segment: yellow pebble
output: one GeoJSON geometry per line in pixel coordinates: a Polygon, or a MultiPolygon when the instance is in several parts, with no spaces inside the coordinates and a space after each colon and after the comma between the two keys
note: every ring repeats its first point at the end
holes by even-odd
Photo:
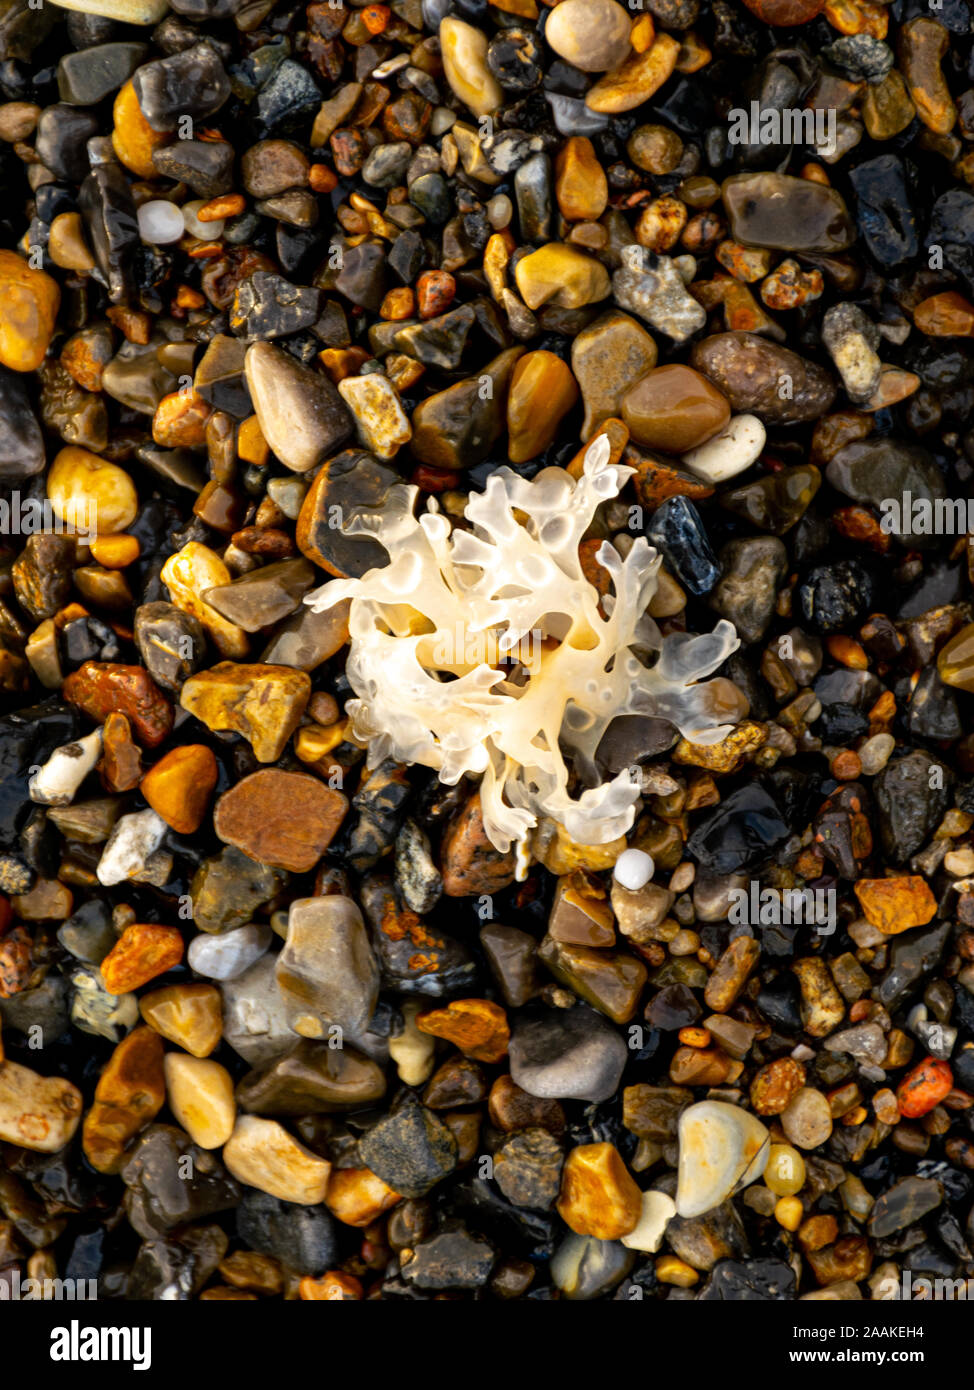
{"type": "Polygon", "coordinates": [[[132,81],[128,81],[120,90],[114,104],[113,111],[114,128],[112,135],[113,148],[120,162],[141,178],[150,179],[158,177],[152,158],[152,150],[171,142],[171,135],[155,131],[149,124],[141,111],[132,81]]]}
{"type": "Polygon", "coordinates": [[[269,447],[261,431],[256,414],[244,420],[239,427],[237,441],[237,451],[241,460],[263,467],[267,462],[270,452],[269,447]]]}
{"type": "Polygon", "coordinates": [[[802,1220],[804,1211],[803,1204],[797,1196],[782,1196],[776,1204],[774,1212],[775,1218],[782,1227],[791,1232],[796,1231],[802,1220]]]}
{"type": "Polygon", "coordinates": [[[345,738],[348,720],[344,720],[327,727],[309,725],[298,730],[294,739],[294,747],[296,755],[303,762],[314,763],[337,747],[345,738]]]}
{"type": "Polygon", "coordinates": [[[659,1282],[685,1288],[693,1286],[699,1279],[699,1273],[684,1261],[673,1255],[665,1255],[656,1261],[655,1270],[659,1282]]]}
{"type": "Polygon", "coordinates": [[[136,561],[140,554],[140,544],[137,537],[122,533],[123,534],[106,534],[94,538],[91,543],[92,556],[101,567],[109,569],[123,569],[136,561]]]}
{"type": "Polygon", "coordinates": [[[35,370],[44,359],[52,336],[60,302],[60,289],[56,280],[43,271],[31,268],[21,257],[11,250],[0,250],[0,364],[14,371],[26,372],[35,370]]]}
{"type": "Polygon", "coordinates": [[[774,1144],[770,1148],[768,1162],[763,1176],[765,1184],[776,1196],[783,1197],[791,1196],[799,1191],[805,1182],[805,1165],[801,1154],[789,1144],[774,1144]]]}
{"type": "Polygon", "coordinates": [[[48,476],[47,493],[55,514],[79,532],[110,534],[123,531],[135,520],[138,510],[138,496],[132,480],[122,468],[81,447],[67,446],[56,455],[48,476]]]}

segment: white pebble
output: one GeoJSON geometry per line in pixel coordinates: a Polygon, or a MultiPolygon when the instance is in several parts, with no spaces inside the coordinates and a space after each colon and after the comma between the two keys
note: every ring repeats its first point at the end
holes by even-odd
{"type": "Polygon", "coordinates": [[[650,1190],[642,1193],[642,1211],[636,1226],[629,1234],[622,1236],[622,1244],[627,1248],[653,1254],[659,1250],[667,1224],[676,1213],[676,1205],[672,1198],[660,1191],[650,1190]]]}
{"type": "Polygon", "coordinates": [[[70,804],[84,779],[94,768],[102,748],[102,732],[100,728],[83,738],[56,749],[49,759],[29,781],[28,788],[31,801],[39,804],[53,806],[66,806],[70,804]]]}
{"type": "Polygon", "coordinates": [[[622,887],[630,891],[637,891],[642,888],[652,879],[655,869],[654,861],[648,853],[639,849],[631,848],[622,852],[613,867],[613,877],[622,887]]]}
{"type": "Polygon", "coordinates": [[[164,245],[179,241],[186,231],[182,209],[168,200],[156,199],[143,204],[138,208],[137,215],[139,234],[143,242],[156,245],[164,245]]]}
{"type": "Polygon", "coordinates": [[[270,929],[262,925],[250,924],[225,933],[212,935],[200,932],[190,943],[187,955],[188,965],[199,974],[217,980],[235,979],[262,957],[269,947],[271,936],[270,929]]]}
{"type": "Polygon", "coordinates": [[[430,131],[433,136],[438,136],[446,133],[456,122],[457,114],[448,108],[440,106],[435,109],[431,120],[430,131]]]}
{"type": "Polygon", "coordinates": [[[147,860],[160,845],[168,829],[167,823],[150,808],[143,811],[122,816],[112,831],[96,870],[98,881],[105,886],[111,886],[133,878],[145,869],[147,860]]]}
{"type": "Polygon", "coordinates": [[[876,775],[886,764],[895,746],[895,738],[889,733],[881,732],[869,738],[858,750],[863,775],[870,776],[876,775]]]}
{"type": "Polygon", "coordinates": [[[755,415],[746,414],[733,417],[717,435],[684,455],[682,461],[691,472],[710,483],[719,483],[735,476],[750,467],[758,459],[766,439],[766,430],[760,419],[755,415]]]}
{"type": "Polygon", "coordinates": [[[500,230],[510,223],[513,213],[513,206],[510,198],[503,194],[499,194],[489,200],[486,208],[488,220],[495,230],[500,230]]]}
{"type": "Polygon", "coordinates": [[[222,234],[224,227],[224,220],[201,222],[197,216],[199,209],[205,206],[206,200],[195,200],[184,205],[181,210],[185,231],[191,236],[205,241],[218,239],[222,234]]]}

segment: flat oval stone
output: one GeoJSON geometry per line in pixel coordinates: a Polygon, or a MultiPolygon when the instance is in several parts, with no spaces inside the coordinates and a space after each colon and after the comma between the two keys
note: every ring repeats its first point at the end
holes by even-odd
{"type": "Polygon", "coordinates": [[[252,923],[218,935],[198,934],[190,943],[187,953],[187,963],[196,973],[217,980],[229,980],[235,978],[253,965],[267,951],[272,935],[270,928],[252,923]]]}
{"type": "Polygon", "coordinates": [[[691,355],[692,366],[708,377],[726,398],[735,412],[754,413],[766,422],[789,424],[817,420],[828,411],[835,396],[835,385],[829,373],[785,347],[752,333],[734,331],[709,337],[694,345],[691,355]]]}
{"type": "Polygon", "coordinates": [[[613,0],[563,0],[549,15],[545,29],[545,40],[556,53],[582,72],[602,72],[620,65],[629,54],[631,19],[627,11],[613,0]]]}
{"type": "Polygon", "coordinates": [[[679,1157],[676,1209],[680,1217],[695,1217],[716,1207],[738,1188],[756,1180],[762,1174],[770,1147],[770,1136],[765,1126],[751,1114],[737,1106],[715,1101],[703,1101],[689,1107],[681,1114],[678,1127],[679,1157]]]}
{"type": "Polygon", "coordinates": [[[353,431],[353,422],[334,385],[325,375],[299,362],[288,353],[266,342],[257,342],[248,349],[245,361],[246,380],[262,434],[270,447],[285,466],[298,473],[307,472],[348,440],[353,431]]]}
{"type": "Polygon", "coordinates": [[[82,1100],[80,1092],[71,1082],[59,1077],[45,1077],[9,1059],[0,1066],[0,1139],[34,1152],[53,1153],[63,1148],[72,1138],[82,1117],[82,1100]]]}
{"type": "Polygon", "coordinates": [[[847,249],[855,238],[855,228],[841,195],[830,186],[773,172],[732,175],[723,182],[722,196],[734,240],[747,245],[792,252],[835,252],[847,249]]]}
{"type": "Polygon", "coordinates": [[[244,1076],[237,1086],[237,1100],[242,1109],[257,1114],[280,1116],[333,1113],[366,1105],[381,1098],[386,1088],[384,1073],[376,1063],[349,1047],[333,1048],[326,1042],[301,1039],[284,1055],[244,1076]]]}
{"type": "Polygon", "coordinates": [[[298,1142],[276,1121],[246,1114],[238,1119],[233,1132],[223,1149],[223,1158],[229,1172],[239,1181],[284,1201],[304,1206],[314,1206],[324,1201],[331,1168],[330,1162],[317,1156],[298,1142]]]}
{"type": "Polygon", "coordinates": [[[214,813],[214,829],[221,840],[238,848],[254,860],[272,867],[299,873],[312,869],[336,832],[347,811],[347,798],[310,775],[264,768],[244,778],[218,800],[214,813]]]}
{"type": "Polygon", "coordinates": [[[55,280],[44,271],[31,268],[21,257],[11,250],[0,250],[0,364],[14,371],[27,372],[35,370],[46,355],[53,332],[60,303],[60,288],[55,280]]]}
{"type": "Polygon", "coordinates": [[[503,105],[504,97],[501,87],[489,69],[487,61],[488,37],[483,31],[452,15],[448,15],[441,22],[438,31],[444,74],[454,94],[477,116],[489,115],[503,105]]]}
{"type": "Polygon", "coordinates": [[[669,364],[650,371],[627,392],[622,401],[622,416],[636,442],[651,448],[658,448],[671,453],[683,453],[700,445],[724,428],[730,418],[730,407],[725,397],[700,373],[682,364],[669,364]]]}
{"type": "Polygon", "coordinates": [[[551,1010],[543,1017],[522,1021],[515,1026],[509,1049],[511,1075],[515,1083],[530,1094],[543,1099],[576,1099],[597,1102],[607,1099],[615,1092],[628,1058],[628,1052],[624,1042],[612,1025],[592,1010],[577,1006],[567,1011],[551,1010]]]}
{"type": "Polygon", "coordinates": [[[508,456],[512,463],[524,463],[545,451],[554,440],[562,419],[574,406],[578,398],[578,387],[570,369],[564,361],[551,352],[541,350],[528,353],[517,362],[513,373],[507,406],[507,422],[509,435],[508,456]]]}

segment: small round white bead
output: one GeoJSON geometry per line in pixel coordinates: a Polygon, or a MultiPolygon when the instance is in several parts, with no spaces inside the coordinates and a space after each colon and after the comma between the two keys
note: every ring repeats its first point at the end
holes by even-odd
{"type": "Polygon", "coordinates": [[[146,202],[138,208],[137,215],[139,234],[142,242],[157,245],[166,245],[177,241],[184,235],[185,229],[182,209],[168,200],[158,199],[146,202]]]}
{"type": "Polygon", "coordinates": [[[647,884],[653,877],[655,866],[652,857],[644,851],[633,848],[623,851],[614,865],[613,878],[624,888],[631,891],[637,891],[647,884]]]}

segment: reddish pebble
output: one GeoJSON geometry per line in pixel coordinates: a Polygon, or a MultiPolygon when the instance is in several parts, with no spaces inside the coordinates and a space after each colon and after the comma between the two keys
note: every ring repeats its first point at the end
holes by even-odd
{"type": "Polygon", "coordinates": [[[953,1087],[952,1070],[946,1062],[928,1056],[908,1073],[897,1089],[897,1100],[902,1118],[915,1119],[928,1114],[950,1093],[953,1087]]]}
{"type": "Polygon", "coordinates": [[[444,313],[455,296],[456,284],[453,276],[446,271],[436,270],[423,273],[417,280],[416,291],[419,314],[421,319],[429,319],[444,313]]]}

